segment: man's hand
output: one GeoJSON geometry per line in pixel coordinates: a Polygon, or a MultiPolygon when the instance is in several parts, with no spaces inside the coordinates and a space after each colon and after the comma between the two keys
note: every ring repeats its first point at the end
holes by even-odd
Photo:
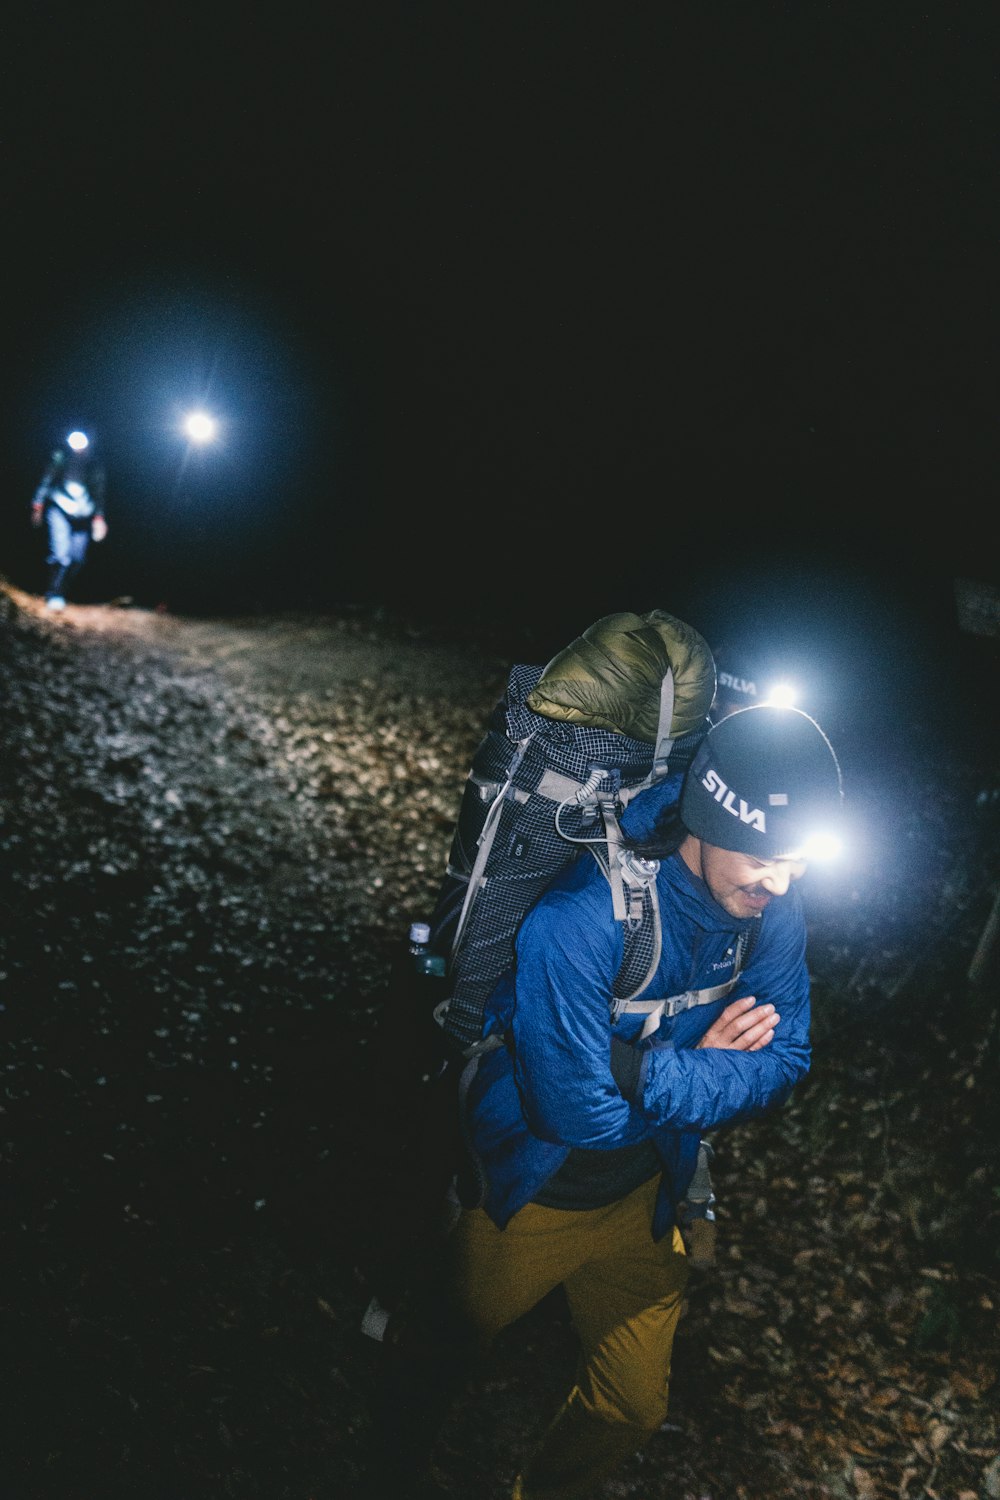
{"type": "Polygon", "coordinates": [[[106,537],[108,528],[104,517],[100,515],[96,515],[92,520],[91,529],[91,533],[93,541],[99,543],[106,537]]]}
{"type": "Polygon", "coordinates": [[[31,523],[33,527],[37,528],[41,526],[43,517],[43,502],[40,501],[32,503],[31,512],[31,523]]]}
{"type": "Polygon", "coordinates": [[[756,997],[748,996],[733,1002],[726,1008],[697,1044],[697,1048],[713,1048],[729,1050],[750,1051],[760,1050],[771,1042],[780,1017],[770,1003],[755,1009],[756,997]]]}

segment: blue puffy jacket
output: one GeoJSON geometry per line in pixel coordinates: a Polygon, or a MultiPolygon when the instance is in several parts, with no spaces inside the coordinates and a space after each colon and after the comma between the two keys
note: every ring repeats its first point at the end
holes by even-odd
{"type": "MultiPolygon", "coordinates": [[[[506,1045],[483,1055],[466,1101],[471,1140],[489,1182],[483,1207],[502,1229],[565,1161],[571,1148],[610,1149],[651,1138],[664,1165],[652,1235],[659,1240],[673,1224],[694,1171],[700,1133],[760,1114],[783,1101],[809,1068],[809,981],[805,958],[806,932],[801,903],[794,887],[766,907],[750,960],[728,997],[667,1018],[645,1043],[635,1103],[623,1098],[609,1067],[612,1034],[625,1042],[639,1037],[644,1016],[626,1013],[611,1025],[612,984],[623,959],[622,927],[613,919],[610,886],[594,861],[584,857],[564,871],[523,920],[516,939],[514,966],[500,979],[488,1003],[485,1033],[505,1035],[506,1045]],[[754,1053],[694,1047],[726,1005],[748,994],[775,1005],[781,1019],[771,1044],[754,1053]]],[[[642,997],[664,997],[719,985],[731,978],[738,935],[749,923],[729,916],[676,853],[662,861],[657,880],[664,946],[658,970],[642,997]]]]}

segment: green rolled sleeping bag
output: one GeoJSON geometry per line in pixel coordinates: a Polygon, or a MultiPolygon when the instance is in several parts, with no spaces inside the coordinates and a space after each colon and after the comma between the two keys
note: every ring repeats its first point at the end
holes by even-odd
{"type": "Polygon", "coordinates": [[[640,615],[625,611],[602,617],[550,660],[526,701],[529,708],[540,715],[570,724],[611,730],[655,745],[657,738],[661,688],[666,672],[672,671],[674,693],[671,738],[676,739],[702,728],[715,694],[716,672],[713,655],[704,638],[691,626],[661,609],[640,615]]]}

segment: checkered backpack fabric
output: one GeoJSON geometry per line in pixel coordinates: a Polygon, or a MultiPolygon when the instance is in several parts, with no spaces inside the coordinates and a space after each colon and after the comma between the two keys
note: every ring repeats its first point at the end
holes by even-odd
{"type": "Polygon", "coordinates": [[[652,770],[654,745],[611,731],[561,723],[534,712],[524,702],[544,670],[538,666],[513,666],[505,693],[476,752],[464,791],[445,876],[431,921],[431,946],[450,955],[451,992],[443,1024],[446,1031],[463,1044],[476,1042],[481,1034],[484,1004],[500,975],[513,959],[513,938],[526,912],[559,871],[590,846],[607,848],[599,796],[618,798],[645,785],[652,770]],[[591,784],[593,795],[581,804],[573,800],[577,790],[591,784]],[[485,835],[490,845],[484,859],[485,835]]]}

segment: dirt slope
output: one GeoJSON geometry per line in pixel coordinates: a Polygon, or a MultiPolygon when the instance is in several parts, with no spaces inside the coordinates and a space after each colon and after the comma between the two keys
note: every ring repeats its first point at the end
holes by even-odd
{"type": "MultiPolygon", "coordinates": [[[[0,1493],[11,1499],[318,1500],[366,1492],[372,1348],[358,1334],[378,1189],[370,1164],[384,1154],[375,1068],[391,949],[411,918],[427,916],[440,877],[465,773],[509,664],[488,649],[440,641],[386,618],[188,620],[132,609],[76,607],[49,621],[31,596],[0,591],[2,1029],[4,1048],[3,1340],[8,1371],[0,1493]]],[[[649,1500],[782,1500],[789,1496],[979,1500],[1000,1495],[997,1406],[1000,1192],[995,1126],[996,994],[971,994],[964,976],[996,879],[994,824],[961,817],[913,772],[921,813],[894,824],[906,861],[876,863],[849,888],[815,895],[812,908],[817,1051],[811,1080],[781,1115],[719,1136],[720,1265],[694,1279],[678,1341],[669,1427],[606,1490],[649,1500]]],[[[572,1364],[572,1337],[556,1298],[507,1335],[448,1429],[444,1462],[457,1496],[503,1497],[524,1447],[552,1407],[572,1364]]],[[[946,795],[975,800],[979,770],[969,767],[946,795]]],[[[880,789],[860,784],[859,805],[877,803],[880,789]]]]}

